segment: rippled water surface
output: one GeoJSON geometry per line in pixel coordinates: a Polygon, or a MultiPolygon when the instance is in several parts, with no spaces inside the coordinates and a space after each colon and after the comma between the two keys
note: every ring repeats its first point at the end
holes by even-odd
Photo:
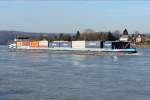
{"type": "Polygon", "coordinates": [[[6,46],[1,46],[0,49],[0,100],[150,100],[150,49],[139,49],[138,51],[144,54],[141,55],[125,56],[104,56],[84,55],[62,54],[54,54],[51,52],[35,52],[21,51],[13,52],[8,50],[6,46]]]}

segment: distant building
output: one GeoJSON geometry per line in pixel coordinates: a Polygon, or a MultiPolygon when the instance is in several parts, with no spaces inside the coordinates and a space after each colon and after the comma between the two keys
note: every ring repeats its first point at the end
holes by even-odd
{"type": "Polygon", "coordinates": [[[122,35],[119,40],[125,42],[129,41],[129,39],[128,35],[122,35]]]}
{"type": "Polygon", "coordinates": [[[128,35],[128,32],[126,28],[123,32],[123,35],[128,35]]]}
{"type": "Polygon", "coordinates": [[[123,32],[123,34],[120,38],[119,40],[125,42],[129,41],[129,38],[127,29],[126,28],[123,32]]]}
{"type": "Polygon", "coordinates": [[[139,34],[136,38],[136,42],[138,43],[142,42],[142,39],[140,35],[139,34]]]}
{"type": "Polygon", "coordinates": [[[145,42],[150,42],[150,38],[146,37],[144,39],[145,42]]]}

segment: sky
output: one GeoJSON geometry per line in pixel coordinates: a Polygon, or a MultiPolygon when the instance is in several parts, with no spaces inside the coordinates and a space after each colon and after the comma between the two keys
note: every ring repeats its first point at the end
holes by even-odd
{"type": "Polygon", "coordinates": [[[34,0],[18,0],[10,1],[12,0],[9,0],[5,1],[0,1],[0,30],[12,30],[16,31],[37,32],[59,33],[74,33],[78,30],[82,32],[83,32],[87,29],[92,29],[95,31],[113,31],[118,30],[122,32],[125,28],[131,33],[137,31],[144,33],[146,33],[150,32],[150,1],[148,0],[92,0],[44,0],[46,1],[34,0]]]}

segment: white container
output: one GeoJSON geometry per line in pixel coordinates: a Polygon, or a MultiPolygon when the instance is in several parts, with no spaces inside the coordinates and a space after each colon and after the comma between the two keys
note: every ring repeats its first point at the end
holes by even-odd
{"type": "Polygon", "coordinates": [[[48,41],[46,40],[43,40],[39,41],[39,47],[42,47],[40,46],[44,47],[43,46],[48,47],[48,41]]]}
{"type": "Polygon", "coordinates": [[[72,48],[82,48],[80,49],[85,48],[85,41],[72,41],[72,48]]]}

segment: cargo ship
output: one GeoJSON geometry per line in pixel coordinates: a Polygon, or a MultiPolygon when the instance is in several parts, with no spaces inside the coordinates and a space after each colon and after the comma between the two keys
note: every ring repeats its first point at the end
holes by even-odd
{"type": "Polygon", "coordinates": [[[57,51],[65,51],[78,52],[78,51],[83,53],[84,52],[88,52],[88,53],[92,52],[99,53],[129,53],[127,54],[135,53],[137,52],[136,48],[132,48],[130,44],[130,42],[116,41],[83,41],[85,40],[81,41],[47,41],[46,39],[38,41],[38,40],[21,39],[15,39],[14,43],[11,43],[9,46],[10,49],[17,50],[40,50],[57,51]]]}

